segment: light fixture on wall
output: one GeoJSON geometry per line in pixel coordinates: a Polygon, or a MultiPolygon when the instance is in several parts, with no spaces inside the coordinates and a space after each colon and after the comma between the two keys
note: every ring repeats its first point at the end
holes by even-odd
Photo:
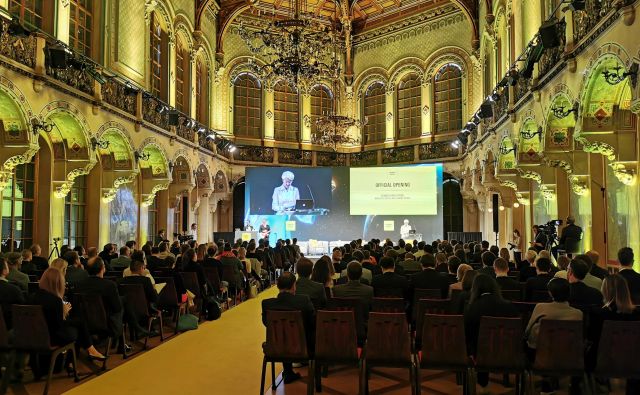
{"type": "Polygon", "coordinates": [[[513,205],[514,208],[518,208],[520,207],[520,203],[518,202],[514,202],[513,205]]]}
{"type": "Polygon", "coordinates": [[[55,124],[46,122],[47,121],[41,121],[34,117],[31,121],[32,130],[34,134],[34,135],[38,135],[40,132],[51,133],[55,124]]]}
{"type": "Polygon", "coordinates": [[[566,106],[555,106],[551,108],[551,112],[556,118],[561,119],[566,118],[569,114],[574,113],[574,116],[577,117],[579,107],[579,103],[575,102],[571,109],[565,110],[566,106]]]}
{"type": "Polygon", "coordinates": [[[517,145],[515,144],[513,144],[512,148],[508,149],[504,145],[500,145],[499,152],[502,155],[506,155],[511,152],[512,152],[515,154],[517,150],[517,145]]]}
{"type": "Polygon", "coordinates": [[[537,135],[540,140],[542,137],[542,127],[538,127],[538,128],[535,132],[531,130],[524,130],[521,132],[521,136],[526,140],[530,140],[534,138],[537,135]]]}
{"type": "Polygon", "coordinates": [[[633,63],[629,70],[624,72],[621,75],[620,71],[624,68],[619,65],[610,69],[606,68],[602,73],[603,76],[606,82],[611,85],[616,85],[623,81],[628,77],[631,77],[632,85],[635,86],[637,78],[638,70],[638,63],[633,63]]]}
{"type": "Polygon", "coordinates": [[[136,161],[136,162],[143,161],[148,161],[150,158],[150,153],[142,151],[134,151],[134,157],[136,161]]]}
{"type": "Polygon", "coordinates": [[[94,151],[98,148],[103,149],[103,150],[108,148],[110,144],[110,141],[106,140],[99,139],[94,136],[92,136],[90,140],[92,148],[94,151]]]}

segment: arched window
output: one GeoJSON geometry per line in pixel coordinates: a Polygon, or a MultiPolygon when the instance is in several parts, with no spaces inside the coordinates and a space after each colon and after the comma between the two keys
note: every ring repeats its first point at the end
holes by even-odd
{"type": "Polygon", "coordinates": [[[331,114],[333,107],[333,95],[330,89],[324,85],[316,85],[311,91],[311,114],[312,118],[311,125],[311,130],[313,134],[316,130],[316,125],[315,121],[320,117],[331,114]]]}
{"type": "Polygon", "coordinates": [[[168,68],[168,36],[161,24],[157,15],[154,11],[151,16],[150,31],[150,66],[151,72],[150,87],[151,94],[166,102],[168,97],[168,86],[167,82],[168,68]]]}
{"type": "Polygon", "coordinates": [[[262,122],[261,116],[262,112],[262,92],[260,82],[252,75],[246,73],[238,76],[234,82],[234,135],[244,137],[261,138],[262,122]]]}
{"type": "Polygon", "coordinates": [[[380,82],[375,82],[368,87],[365,93],[363,101],[363,114],[366,121],[363,131],[364,144],[384,142],[386,134],[386,113],[385,97],[386,93],[384,84],[380,82]]]}
{"type": "Polygon", "coordinates": [[[189,92],[189,74],[190,70],[189,63],[189,53],[186,49],[181,39],[178,37],[176,41],[176,84],[175,82],[176,90],[176,108],[180,111],[186,114],[189,114],[189,101],[190,97],[189,92]]]}
{"type": "Polygon", "coordinates": [[[398,85],[397,94],[398,139],[403,139],[415,137],[419,137],[421,134],[422,119],[421,118],[421,88],[419,75],[415,73],[410,73],[403,78],[398,85]]]}
{"type": "Polygon", "coordinates": [[[100,0],[71,0],[69,6],[70,6],[69,25],[69,43],[71,47],[75,48],[78,52],[99,62],[100,48],[99,44],[100,34],[100,11],[102,8],[100,0]]]}
{"type": "Polygon", "coordinates": [[[284,81],[279,81],[274,88],[274,131],[275,139],[287,141],[299,141],[299,112],[298,93],[296,89],[284,81]]]}
{"type": "Polygon", "coordinates": [[[196,66],[196,119],[201,123],[205,125],[209,125],[209,114],[208,110],[209,94],[209,74],[205,63],[201,57],[197,57],[196,66]]]}
{"type": "Polygon", "coordinates": [[[17,15],[21,22],[41,29],[48,33],[53,35],[53,17],[55,14],[55,2],[50,0],[9,0],[9,12],[13,15],[17,15]]]}
{"type": "Polygon", "coordinates": [[[2,240],[12,239],[13,243],[5,243],[2,247],[2,252],[15,250],[20,251],[21,249],[28,248],[33,244],[34,230],[34,211],[35,197],[37,194],[37,161],[38,155],[36,155],[30,163],[18,165],[15,169],[14,174],[7,180],[8,182],[3,191],[2,196],[2,205],[0,209],[2,221],[2,240]]]}
{"type": "Polygon", "coordinates": [[[87,240],[87,217],[86,213],[87,193],[86,176],[80,176],[75,179],[72,188],[65,198],[64,234],[63,243],[72,246],[77,246],[79,245],[86,246],[87,240]]]}
{"type": "Polygon", "coordinates": [[[435,133],[458,132],[462,126],[462,76],[461,69],[456,64],[447,64],[438,71],[435,76],[435,87],[434,91],[435,99],[435,133]]]}

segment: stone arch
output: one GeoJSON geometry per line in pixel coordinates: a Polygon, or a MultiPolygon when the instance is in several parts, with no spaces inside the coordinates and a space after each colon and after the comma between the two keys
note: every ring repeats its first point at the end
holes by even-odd
{"type": "Polygon", "coordinates": [[[122,125],[116,122],[107,122],[98,131],[95,138],[102,142],[108,142],[108,146],[104,147],[98,147],[96,151],[100,160],[100,165],[102,172],[102,198],[104,202],[109,202],[115,199],[118,188],[123,185],[133,182],[137,177],[139,173],[139,169],[136,165],[132,142],[122,125]]]}
{"type": "Polygon", "coordinates": [[[193,37],[191,33],[193,29],[187,17],[183,13],[176,16],[174,24],[174,29],[176,38],[179,37],[182,39],[188,50],[194,49],[194,44],[193,37]]]}
{"type": "Polygon", "coordinates": [[[138,150],[142,155],[149,155],[149,159],[145,160],[139,159],[138,165],[144,177],[155,178],[171,179],[171,175],[169,171],[169,162],[167,153],[162,145],[160,145],[156,139],[151,137],[144,140],[141,144],[138,150]]]}
{"type": "Polygon", "coordinates": [[[212,178],[210,174],[209,167],[203,160],[198,165],[196,169],[196,180],[195,180],[197,188],[204,189],[212,189],[212,178]]]}
{"type": "Polygon", "coordinates": [[[195,181],[193,177],[193,171],[196,166],[189,161],[190,156],[185,149],[180,149],[175,153],[171,162],[173,166],[172,175],[173,183],[183,184],[187,184],[195,186],[195,181]]]}
{"type": "Polygon", "coordinates": [[[145,18],[148,22],[152,12],[156,12],[160,17],[159,19],[163,27],[163,28],[167,29],[167,34],[171,43],[175,40],[175,35],[174,22],[176,15],[171,2],[164,0],[155,0],[151,1],[145,2],[145,18]]]}
{"type": "Polygon", "coordinates": [[[543,151],[542,140],[543,136],[542,127],[539,126],[533,114],[530,114],[523,119],[521,126],[518,132],[518,163],[538,163],[543,151]]]}
{"type": "Polygon", "coordinates": [[[214,192],[217,193],[228,193],[229,191],[229,185],[227,177],[224,171],[220,170],[218,170],[215,175],[214,175],[212,180],[213,182],[214,192]]]}
{"type": "Polygon", "coordinates": [[[471,77],[473,73],[467,73],[472,65],[472,60],[468,53],[464,49],[457,47],[451,46],[442,48],[435,52],[428,58],[425,61],[426,66],[424,75],[425,81],[434,77],[436,72],[444,65],[450,63],[456,63],[462,70],[463,74],[463,78],[471,77]]]}
{"type": "Polygon", "coordinates": [[[372,83],[377,82],[381,82],[386,87],[388,86],[389,82],[388,74],[384,69],[380,68],[373,68],[367,70],[363,72],[359,78],[353,83],[355,87],[354,91],[359,99],[363,96],[364,92],[372,83]]]}
{"type": "Polygon", "coordinates": [[[416,58],[406,58],[399,62],[395,65],[391,67],[390,71],[389,85],[395,87],[404,76],[409,73],[414,73],[418,75],[422,81],[422,79],[424,76],[424,68],[420,59],[416,58]]]}
{"type": "Polygon", "coordinates": [[[66,142],[66,147],[72,150],[76,154],[69,158],[66,154],[66,149],[57,153],[54,145],[54,156],[58,159],[68,158],[69,159],[88,159],[90,156],[90,128],[84,116],[80,110],[69,102],[61,101],[55,101],[46,105],[39,114],[40,119],[53,124],[53,129],[48,135],[53,144],[66,142]]]}
{"type": "MultiPolygon", "coordinates": [[[[249,57],[238,57],[229,62],[227,66],[229,79],[229,86],[233,86],[236,79],[242,74],[248,73],[254,77],[259,83],[262,88],[264,82],[253,71],[249,65],[248,62],[249,57]]],[[[265,64],[260,60],[256,58],[255,62],[259,65],[265,64]]]]}
{"type": "Polygon", "coordinates": [[[574,107],[574,96],[565,85],[561,84],[555,87],[554,91],[551,95],[548,105],[544,112],[543,127],[543,150],[557,149],[566,150],[572,148],[572,143],[576,122],[577,116],[576,112],[571,113],[564,117],[559,117],[554,114],[554,109],[564,109],[564,111],[568,111],[574,107]]]}
{"type": "Polygon", "coordinates": [[[133,170],[135,161],[134,150],[134,144],[129,134],[123,125],[115,121],[109,121],[102,125],[97,131],[95,135],[95,139],[109,141],[109,147],[102,151],[114,152],[114,147],[110,146],[115,142],[116,146],[115,150],[119,155],[124,156],[125,152],[126,152],[131,163],[131,167],[133,170]]]}

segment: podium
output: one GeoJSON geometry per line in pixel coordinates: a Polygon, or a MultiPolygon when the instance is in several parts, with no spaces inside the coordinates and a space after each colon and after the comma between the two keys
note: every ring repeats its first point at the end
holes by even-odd
{"type": "Polygon", "coordinates": [[[243,241],[247,241],[247,242],[253,239],[257,242],[258,238],[258,232],[256,231],[246,231],[236,230],[234,234],[234,242],[239,239],[243,241]]]}

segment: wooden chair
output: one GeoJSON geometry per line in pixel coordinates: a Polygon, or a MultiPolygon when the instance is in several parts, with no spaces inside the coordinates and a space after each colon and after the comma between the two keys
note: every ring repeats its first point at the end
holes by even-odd
{"type": "Polygon", "coordinates": [[[242,289],[237,285],[237,281],[236,276],[234,269],[231,265],[223,265],[222,268],[223,269],[222,276],[222,281],[228,282],[229,286],[228,285],[229,292],[233,291],[234,296],[233,299],[234,307],[238,302],[238,297],[239,295],[242,302],[242,289]]]}
{"type": "Polygon", "coordinates": [[[525,371],[525,357],[522,343],[523,333],[523,325],[520,318],[509,318],[487,317],[485,316],[481,318],[478,338],[483,340],[478,342],[477,353],[475,357],[475,371],[480,372],[511,374],[516,374],[516,386],[515,391],[516,395],[521,394],[521,380],[525,371]]]}
{"type": "Polygon", "coordinates": [[[163,311],[167,311],[171,313],[175,327],[174,334],[177,334],[178,330],[178,323],[182,312],[186,312],[187,303],[181,301],[178,296],[173,277],[157,277],[155,279],[156,283],[165,283],[165,284],[158,296],[158,300],[156,305],[159,310],[163,311]]]}
{"type": "Polygon", "coordinates": [[[203,303],[204,305],[203,294],[197,277],[197,273],[193,272],[180,272],[184,287],[195,295],[194,302],[195,306],[199,316],[203,315],[203,303]]]}
{"type": "Polygon", "coordinates": [[[417,360],[419,364],[418,372],[416,376],[417,382],[417,394],[420,394],[421,388],[420,369],[429,369],[451,371],[462,373],[463,377],[463,394],[468,394],[468,387],[474,388],[475,383],[469,383],[469,378],[472,366],[466,350],[466,341],[464,323],[464,317],[461,315],[437,315],[427,314],[424,319],[421,338],[423,338],[422,349],[416,352],[417,360]]]}
{"type": "MultiPolygon", "coordinates": [[[[149,309],[149,303],[146,297],[143,286],[140,284],[121,284],[119,287],[120,294],[124,296],[129,304],[136,318],[147,318],[147,330],[151,332],[152,325],[154,321],[158,320],[159,322],[160,339],[164,342],[163,321],[161,311],[151,312],[149,309]]],[[[144,349],[147,349],[147,347],[149,336],[145,336],[144,349]]]]}
{"type": "MultiPolygon", "coordinates": [[[[358,348],[358,342],[356,330],[356,320],[354,311],[334,311],[318,310],[316,319],[315,362],[315,375],[316,391],[322,391],[321,378],[319,371],[320,366],[334,364],[356,364],[360,367],[361,358],[358,348]]],[[[363,395],[364,389],[363,381],[359,381],[359,393],[363,395]]]]}
{"type": "Polygon", "coordinates": [[[372,312],[369,318],[367,342],[363,353],[364,357],[361,369],[361,382],[365,383],[366,393],[368,393],[368,379],[371,367],[377,366],[382,367],[400,367],[409,369],[410,384],[412,389],[412,394],[415,393],[416,382],[415,378],[416,370],[416,364],[411,351],[411,338],[406,318],[404,313],[388,313],[372,312]]]}
{"type": "MultiPolygon", "coordinates": [[[[2,380],[0,386],[0,394],[5,394],[7,390],[11,376],[13,375],[13,369],[15,364],[16,352],[9,342],[9,333],[7,328],[2,310],[0,308],[0,352],[8,354],[8,358],[2,358],[0,361],[4,363],[5,370],[2,376],[2,380]]],[[[4,367],[0,364],[0,368],[4,367]]]]}
{"type": "Polygon", "coordinates": [[[367,319],[364,307],[360,299],[354,298],[329,298],[325,310],[334,311],[353,311],[354,315],[358,345],[362,346],[366,338],[366,321],[367,319]]]}
{"type": "Polygon", "coordinates": [[[271,363],[271,369],[272,389],[275,390],[279,384],[276,383],[275,366],[276,362],[287,362],[291,363],[300,362],[309,362],[309,376],[307,384],[307,394],[313,394],[314,374],[314,361],[310,358],[307,346],[306,334],[302,314],[300,311],[267,311],[266,315],[267,325],[267,329],[266,340],[263,344],[263,350],[264,354],[261,375],[261,387],[260,394],[264,394],[266,367],[268,363],[271,363]]]}
{"type": "Polygon", "coordinates": [[[520,290],[501,290],[502,297],[507,300],[512,301],[521,301],[522,299],[522,291],[520,290]]]}
{"type": "Polygon", "coordinates": [[[540,324],[535,360],[530,370],[529,379],[529,389],[528,393],[533,393],[533,375],[536,374],[544,376],[555,377],[575,376],[579,377],[584,375],[584,352],[583,321],[553,320],[541,319],[540,324]]]}
{"type": "Polygon", "coordinates": [[[539,290],[535,290],[532,295],[531,298],[531,302],[537,303],[540,302],[549,302],[553,301],[548,291],[539,290]]]}
{"type": "Polygon", "coordinates": [[[525,328],[528,323],[534,309],[537,303],[525,302],[512,302],[512,304],[518,311],[525,328]]]}
{"type": "Polygon", "coordinates": [[[380,289],[374,290],[375,296],[379,298],[402,298],[404,297],[403,290],[401,289],[394,289],[388,288],[390,289],[380,289]]]}
{"type": "Polygon", "coordinates": [[[220,295],[226,301],[227,305],[227,309],[229,308],[228,299],[228,288],[223,288],[221,280],[217,269],[212,267],[208,267],[206,268],[202,268],[209,283],[212,287],[215,295],[220,295]]]}
{"type": "Polygon", "coordinates": [[[73,373],[75,382],[79,382],[75,349],[75,342],[71,342],[67,344],[59,346],[52,345],[48,330],[48,326],[43,313],[42,306],[38,305],[13,305],[13,313],[12,317],[14,336],[14,348],[19,352],[34,353],[38,359],[39,354],[51,354],[47,379],[43,394],[48,394],[56,360],[59,356],[71,352],[73,363],[73,373]]]}
{"type": "MultiPolygon", "coordinates": [[[[74,296],[74,313],[78,315],[82,320],[86,322],[89,332],[93,335],[97,335],[108,338],[103,356],[108,357],[113,339],[113,335],[109,326],[109,320],[103,302],[102,297],[98,294],[76,294],[74,296]]],[[[105,360],[102,367],[102,371],[107,370],[107,360],[105,360]]]]}
{"type": "Polygon", "coordinates": [[[442,299],[442,289],[426,289],[416,288],[414,290],[412,304],[412,318],[415,322],[415,317],[417,317],[417,309],[419,300],[424,299],[442,299]]]}
{"type": "Polygon", "coordinates": [[[417,315],[415,321],[415,326],[414,330],[415,334],[415,346],[418,350],[421,346],[422,330],[425,314],[450,315],[451,313],[450,307],[452,302],[448,299],[421,299],[418,303],[417,315]]]}
{"type": "Polygon", "coordinates": [[[404,299],[400,298],[388,298],[374,297],[373,299],[371,312],[375,312],[398,313],[405,313],[406,308],[404,299]]]}
{"type": "Polygon", "coordinates": [[[637,356],[640,355],[640,322],[636,321],[624,322],[626,321],[604,321],[598,347],[596,367],[591,377],[591,381],[592,389],[595,389],[595,378],[611,378],[640,379],[640,366],[637,362],[637,356]]]}
{"type": "Polygon", "coordinates": [[[39,287],[39,282],[29,282],[28,285],[28,294],[32,294],[38,291],[39,287]]]}

